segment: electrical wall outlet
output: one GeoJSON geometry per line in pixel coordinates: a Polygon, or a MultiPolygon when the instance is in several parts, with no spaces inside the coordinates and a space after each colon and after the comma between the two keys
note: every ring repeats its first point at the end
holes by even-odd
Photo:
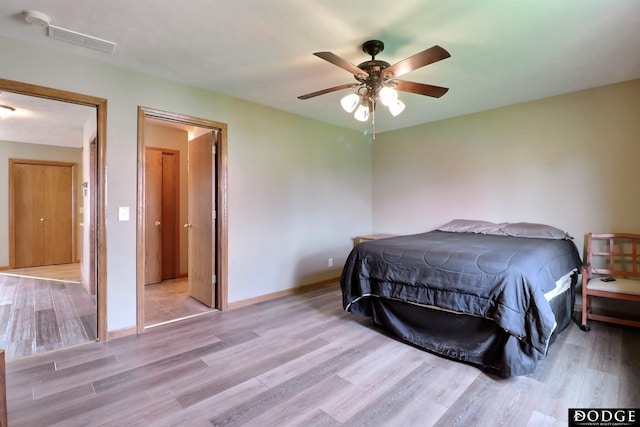
{"type": "Polygon", "coordinates": [[[328,261],[328,267],[333,267],[333,258],[329,258],[328,261]]]}

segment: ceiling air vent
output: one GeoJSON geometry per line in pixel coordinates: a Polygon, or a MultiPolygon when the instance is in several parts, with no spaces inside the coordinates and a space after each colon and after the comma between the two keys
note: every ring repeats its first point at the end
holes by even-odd
{"type": "Polygon", "coordinates": [[[51,38],[63,41],[111,54],[114,50],[116,46],[116,43],[101,39],[53,25],[48,25],[48,36],[51,38]]]}

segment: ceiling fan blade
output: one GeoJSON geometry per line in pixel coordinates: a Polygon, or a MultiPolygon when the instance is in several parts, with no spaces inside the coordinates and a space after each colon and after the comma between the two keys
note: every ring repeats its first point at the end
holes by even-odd
{"type": "Polygon", "coordinates": [[[450,53],[440,46],[436,45],[390,66],[383,71],[383,76],[390,78],[398,77],[416,69],[427,65],[450,57],[450,53]]]}
{"type": "Polygon", "coordinates": [[[333,87],[318,91],[299,96],[298,95],[298,99],[302,99],[302,100],[329,93],[336,91],[359,86],[361,85],[358,83],[348,83],[350,84],[345,84],[333,87]]]}
{"type": "Polygon", "coordinates": [[[419,83],[407,81],[398,80],[394,80],[395,83],[397,83],[396,89],[400,91],[409,92],[432,97],[439,98],[445,94],[449,90],[448,88],[419,83]]]}
{"type": "Polygon", "coordinates": [[[368,75],[368,73],[346,60],[337,55],[330,52],[317,52],[313,54],[349,72],[354,75],[362,75],[365,79],[368,75]]]}

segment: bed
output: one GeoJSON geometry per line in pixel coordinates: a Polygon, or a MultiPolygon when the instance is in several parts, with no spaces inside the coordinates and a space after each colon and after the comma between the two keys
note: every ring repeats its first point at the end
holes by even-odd
{"type": "Polygon", "coordinates": [[[468,220],[454,220],[439,229],[423,233],[368,241],[356,245],[347,258],[341,277],[341,285],[344,309],[354,314],[370,317],[374,324],[407,342],[442,356],[476,365],[505,377],[528,374],[534,371],[538,362],[546,357],[549,346],[560,332],[572,322],[577,276],[581,262],[576,246],[566,232],[544,224],[522,223],[496,223],[468,220]]]}

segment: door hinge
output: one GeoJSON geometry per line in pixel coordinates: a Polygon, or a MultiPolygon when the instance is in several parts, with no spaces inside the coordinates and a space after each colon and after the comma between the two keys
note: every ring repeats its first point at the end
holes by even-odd
{"type": "Polygon", "coordinates": [[[212,219],[215,220],[217,219],[217,211],[214,210],[212,213],[212,219]]]}
{"type": "Polygon", "coordinates": [[[212,154],[215,155],[217,154],[217,147],[218,146],[214,145],[212,147],[212,154]]]}
{"type": "Polygon", "coordinates": [[[212,284],[216,284],[217,282],[217,277],[214,273],[214,275],[212,275],[212,284]]]}

